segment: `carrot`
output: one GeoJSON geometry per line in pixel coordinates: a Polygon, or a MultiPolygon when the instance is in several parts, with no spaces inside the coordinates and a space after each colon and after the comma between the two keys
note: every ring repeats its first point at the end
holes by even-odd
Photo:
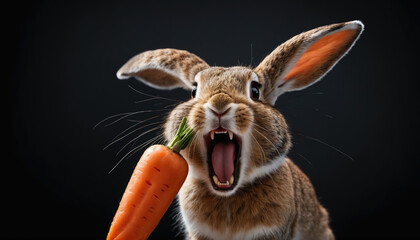
{"type": "Polygon", "coordinates": [[[180,126],[174,138],[167,146],[159,145],[155,145],[151,146],[144,152],[137,165],[125,190],[107,236],[107,240],[127,240],[136,239],[138,240],[147,239],[159,222],[182,186],[188,173],[188,166],[185,160],[178,152],[186,147],[190,142],[194,134],[192,130],[186,126],[186,118],[183,118],[180,126]]]}

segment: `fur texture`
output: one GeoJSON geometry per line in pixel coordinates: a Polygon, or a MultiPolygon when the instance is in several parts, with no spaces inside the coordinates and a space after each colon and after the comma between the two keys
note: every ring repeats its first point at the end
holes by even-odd
{"type": "Polygon", "coordinates": [[[335,239],[329,225],[328,213],[320,204],[310,181],[286,155],[291,146],[291,138],[286,121],[280,112],[273,107],[278,96],[285,92],[304,88],[319,80],[348,52],[363,30],[363,25],[359,20],[316,28],[296,36],[278,47],[254,69],[243,67],[210,67],[201,59],[195,55],[182,50],[164,49],[144,52],[132,58],[118,71],[117,76],[122,79],[133,76],[151,86],[166,89],[177,87],[194,88],[195,96],[190,100],[177,106],[170,114],[165,125],[165,135],[168,140],[173,136],[182,118],[187,115],[189,123],[196,133],[192,143],[180,153],[188,160],[190,171],[186,181],[179,194],[180,215],[185,226],[186,237],[190,239],[335,239]],[[215,173],[210,143],[217,129],[229,134],[230,141],[235,142],[234,172],[230,182],[220,183],[215,173]]]}

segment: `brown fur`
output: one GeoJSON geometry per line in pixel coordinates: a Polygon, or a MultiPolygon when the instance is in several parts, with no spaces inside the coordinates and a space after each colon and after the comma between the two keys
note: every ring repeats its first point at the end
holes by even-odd
{"type": "MultiPolygon", "coordinates": [[[[301,172],[298,167],[287,158],[285,162],[274,174],[260,179],[254,183],[246,186],[236,193],[235,198],[229,198],[217,196],[208,190],[205,183],[195,180],[187,182],[179,194],[182,211],[196,213],[192,220],[203,222],[210,222],[212,228],[218,231],[223,231],[228,225],[234,233],[243,229],[249,229],[254,227],[256,223],[268,226],[278,225],[277,235],[272,239],[291,239],[296,235],[298,225],[305,239],[312,239],[316,236],[324,236],[316,239],[335,239],[328,227],[328,215],[324,208],[319,204],[316,195],[310,182],[306,175],[301,172]]],[[[201,236],[195,236],[190,239],[206,239],[201,236]]]]}
{"type": "Polygon", "coordinates": [[[175,86],[188,88],[192,86],[186,84],[191,82],[195,75],[202,70],[209,67],[207,63],[197,56],[186,51],[174,49],[158,49],[160,50],[147,51],[135,56],[128,61],[124,66],[120,68],[116,75],[120,78],[125,78],[133,76],[141,80],[146,81],[155,86],[166,87],[175,86]],[[157,74],[143,73],[152,70],[156,70],[164,73],[157,74]],[[163,72],[162,68],[173,72],[173,74],[168,74],[167,72],[163,72]],[[162,75],[169,82],[164,83],[162,79],[162,75]]]}
{"type": "Polygon", "coordinates": [[[273,107],[275,100],[281,93],[305,87],[319,80],[351,47],[362,31],[364,25],[356,21],[320,27],[298,35],[278,47],[253,70],[245,67],[210,67],[196,55],[181,50],[165,49],[144,52],[132,58],[118,72],[118,77],[123,78],[135,76],[146,83],[159,88],[171,88],[179,86],[192,89],[197,84],[197,96],[188,101],[177,106],[168,117],[165,127],[165,135],[168,140],[172,138],[183,117],[187,116],[189,125],[196,133],[192,143],[180,153],[187,159],[191,171],[179,194],[180,208],[189,239],[307,239],[332,240],[334,236],[329,226],[328,213],[318,201],[313,187],[310,181],[291,160],[285,157],[291,146],[291,138],[287,124],[281,113],[273,107]],[[237,164],[240,164],[236,188],[225,194],[213,189],[209,178],[208,155],[204,140],[209,131],[218,127],[222,127],[235,132],[235,137],[242,138],[242,154],[237,164]],[[249,91],[252,81],[259,81],[261,96],[257,99],[251,98],[249,91]],[[347,30],[349,34],[338,34],[339,37],[329,37],[347,30]],[[324,44],[331,46],[325,51],[324,44]],[[330,38],[336,41],[331,45],[330,38]]]}

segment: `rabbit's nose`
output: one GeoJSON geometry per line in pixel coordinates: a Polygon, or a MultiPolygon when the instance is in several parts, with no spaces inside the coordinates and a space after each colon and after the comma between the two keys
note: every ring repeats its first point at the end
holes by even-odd
{"type": "Polygon", "coordinates": [[[234,102],[232,98],[228,94],[224,93],[218,93],[210,98],[208,101],[209,108],[214,112],[217,116],[222,115],[226,112],[229,107],[230,103],[232,103],[234,102]]]}
{"type": "Polygon", "coordinates": [[[220,119],[221,117],[227,113],[228,113],[231,108],[230,106],[227,108],[222,109],[224,110],[218,110],[214,109],[210,104],[209,107],[210,111],[220,119]]]}
{"type": "Polygon", "coordinates": [[[208,104],[208,108],[212,114],[216,116],[218,120],[218,127],[222,127],[222,116],[226,114],[231,110],[231,106],[226,106],[225,108],[221,109],[215,109],[213,106],[209,105],[208,104]]]}

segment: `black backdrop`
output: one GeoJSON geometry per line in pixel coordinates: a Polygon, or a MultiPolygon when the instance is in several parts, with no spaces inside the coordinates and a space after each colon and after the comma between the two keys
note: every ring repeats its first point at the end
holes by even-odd
{"type": "MultiPolygon", "coordinates": [[[[103,150],[115,136],[137,121],[156,116],[140,133],[158,126],[175,102],[147,97],[136,92],[132,88],[153,95],[182,100],[189,99],[189,93],[179,90],[162,92],[149,88],[134,80],[120,81],[114,76],[119,67],[135,54],[146,50],[169,47],[188,50],[198,55],[213,66],[256,65],[279,44],[300,32],[327,24],[357,19],[362,20],[366,29],[350,53],[320,82],[300,92],[287,93],[278,99],[276,106],[285,116],[292,129],[294,146],[290,156],[312,180],[321,202],[330,212],[332,227],[338,239],[413,239],[418,232],[419,188],[417,142],[419,117],[417,64],[414,54],[417,49],[419,23],[414,6],[403,1],[387,2],[351,1],[315,2],[233,1],[205,3],[170,1],[166,2],[152,1],[146,3],[134,2],[81,2],[73,3],[35,2],[3,7],[2,25],[4,45],[3,63],[8,94],[4,96],[7,110],[3,151],[5,157],[2,161],[2,218],[7,219],[0,238],[33,239],[104,239],[129,177],[143,149],[124,161],[109,175],[109,170],[132,148],[158,135],[160,130],[148,133],[116,155],[135,135],[131,135],[103,150]],[[112,115],[149,109],[157,111],[133,115],[114,124],[109,120],[92,129],[98,122],[112,115]]],[[[172,206],[150,239],[183,239],[174,226],[172,206]]]]}

